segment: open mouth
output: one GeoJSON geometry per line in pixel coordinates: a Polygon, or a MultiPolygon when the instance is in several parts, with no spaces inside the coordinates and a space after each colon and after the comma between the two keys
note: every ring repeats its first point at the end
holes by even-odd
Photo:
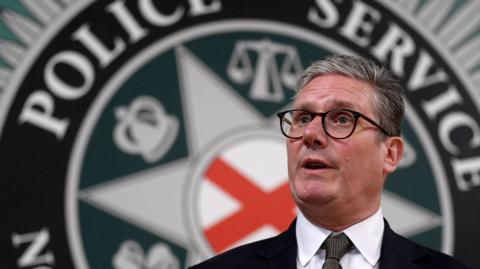
{"type": "Polygon", "coordinates": [[[303,163],[303,168],[310,169],[314,169],[316,170],[321,169],[330,168],[326,163],[321,161],[315,160],[305,160],[303,163]]]}

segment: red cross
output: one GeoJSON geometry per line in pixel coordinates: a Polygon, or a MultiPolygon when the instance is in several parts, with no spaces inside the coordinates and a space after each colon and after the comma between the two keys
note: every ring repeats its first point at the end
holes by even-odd
{"type": "Polygon", "coordinates": [[[241,203],[241,209],[230,216],[209,228],[205,232],[207,238],[214,250],[218,253],[222,252],[235,243],[264,225],[269,224],[281,231],[285,230],[295,216],[295,205],[291,197],[288,182],[270,192],[265,192],[259,188],[238,171],[229,165],[220,158],[217,158],[209,168],[205,175],[212,182],[222,189],[241,203]]]}

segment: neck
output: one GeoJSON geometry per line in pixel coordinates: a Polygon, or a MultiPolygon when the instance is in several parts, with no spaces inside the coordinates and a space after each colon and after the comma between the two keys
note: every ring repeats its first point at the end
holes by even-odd
{"type": "Polygon", "coordinates": [[[315,205],[298,205],[303,214],[311,223],[335,232],[340,232],[355,224],[364,220],[376,213],[380,206],[379,202],[369,207],[363,207],[361,210],[357,207],[353,205],[345,207],[340,207],[327,204],[319,206],[315,205]]]}

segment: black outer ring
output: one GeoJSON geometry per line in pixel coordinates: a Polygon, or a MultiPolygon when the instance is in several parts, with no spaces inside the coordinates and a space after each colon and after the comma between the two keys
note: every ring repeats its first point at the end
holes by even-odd
{"type": "MultiPolygon", "coordinates": [[[[70,40],[70,34],[82,24],[89,21],[94,25],[100,24],[91,18],[102,19],[101,13],[111,0],[94,2],[69,22],[51,41],[30,69],[18,89],[7,116],[0,140],[0,187],[2,191],[0,207],[4,215],[1,231],[2,238],[0,248],[2,255],[0,262],[1,268],[17,268],[16,260],[26,249],[13,247],[11,237],[12,233],[22,233],[40,230],[43,226],[56,228],[50,230],[51,241],[48,248],[53,249],[56,255],[55,268],[73,268],[65,228],[64,203],[66,170],[78,128],[90,106],[104,84],[117,69],[137,52],[154,42],[180,30],[213,21],[235,19],[258,19],[282,22],[305,28],[327,38],[337,40],[359,54],[373,59],[368,51],[339,35],[336,29],[322,29],[314,25],[307,20],[308,9],[315,6],[314,0],[296,2],[267,0],[254,2],[245,0],[231,1],[222,1],[222,12],[212,15],[197,17],[186,17],[172,27],[158,28],[151,32],[148,37],[131,47],[128,52],[105,70],[98,70],[97,79],[91,91],[80,100],[73,103],[58,102],[55,109],[59,116],[70,115],[71,126],[64,139],[60,141],[50,134],[40,132],[35,127],[18,124],[19,114],[26,99],[33,91],[44,87],[42,80],[42,69],[49,57],[60,49],[77,48],[70,40]]],[[[467,193],[457,192],[452,169],[449,162],[452,156],[442,148],[438,148],[449,183],[455,217],[455,238],[454,255],[469,265],[480,265],[480,258],[476,249],[467,243],[480,240],[480,216],[471,212],[480,212],[480,188],[475,189],[467,193]]],[[[368,4],[384,14],[377,30],[379,32],[384,31],[390,21],[399,25],[417,41],[418,48],[428,51],[445,71],[461,94],[469,113],[478,119],[480,115],[462,83],[448,64],[433,47],[418,33],[379,3],[368,1],[368,4]]],[[[436,123],[431,123],[421,109],[421,101],[429,97],[419,93],[406,92],[410,103],[426,124],[427,129],[436,131],[436,123]]],[[[342,1],[339,19],[344,20],[351,7],[351,1],[342,1]]],[[[108,22],[102,24],[106,36],[110,34],[108,22]]],[[[438,136],[433,132],[432,137],[436,145],[441,145],[438,136]]],[[[467,152],[464,157],[479,156],[480,152],[467,152]]],[[[412,65],[416,59],[408,59],[407,64],[412,65]]],[[[127,1],[128,6],[136,1],[127,1]]],[[[176,3],[169,3],[173,8],[176,3]]],[[[412,71],[408,70],[407,75],[412,71]]]]}

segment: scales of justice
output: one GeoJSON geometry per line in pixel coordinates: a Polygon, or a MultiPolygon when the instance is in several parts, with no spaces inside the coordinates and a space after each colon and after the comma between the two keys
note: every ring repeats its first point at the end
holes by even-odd
{"type": "Polygon", "coordinates": [[[295,90],[298,77],[304,69],[295,47],[275,42],[267,39],[257,41],[241,41],[237,42],[234,49],[227,68],[227,73],[231,80],[239,84],[246,84],[251,82],[249,97],[254,100],[276,102],[281,102],[285,100],[284,91],[284,87],[291,90],[295,90]],[[256,57],[256,63],[254,67],[252,64],[252,59],[256,57]]]}

